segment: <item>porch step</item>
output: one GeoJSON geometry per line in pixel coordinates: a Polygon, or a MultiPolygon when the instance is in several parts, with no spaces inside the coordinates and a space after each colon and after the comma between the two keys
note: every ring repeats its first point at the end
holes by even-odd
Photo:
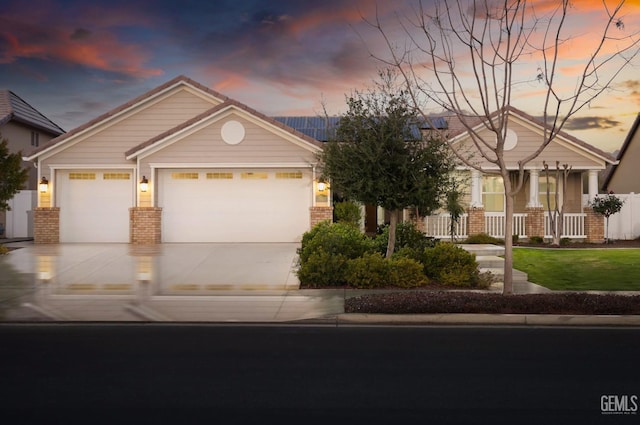
{"type": "Polygon", "coordinates": [[[460,244],[459,246],[469,252],[477,255],[475,256],[500,256],[504,255],[504,248],[505,247],[491,244],[460,244]]]}

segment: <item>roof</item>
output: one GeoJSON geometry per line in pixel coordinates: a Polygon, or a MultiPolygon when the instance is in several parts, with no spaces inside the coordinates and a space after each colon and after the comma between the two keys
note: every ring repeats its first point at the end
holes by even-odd
{"type": "Polygon", "coordinates": [[[46,133],[57,136],[65,132],[64,130],[37,110],[24,100],[10,90],[0,90],[0,125],[4,124],[10,121],[15,121],[38,129],[46,133]]]}
{"type": "MultiPolygon", "coordinates": [[[[563,131],[559,131],[557,136],[599,157],[609,163],[615,163],[617,159],[610,154],[571,135],[563,131]]],[[[506,109],[509,113],[517,116],[537,126],[541,129],[550,127],[542,121],[512,106],[507,106],[506,109]]],[[[446,117],[449,123],[449,128],[450,132],[448,136],[454,138],[467,132],[466,128],[462,125],[461,119],[454,115],[446,117]]],[[[469,117],[467,123],[471,128],[476,127],[482,123],[481,117],[469,117]]],[[[498,115],[498,110],[490,116],[494,117],[498,115]]]]}
{"type": "Polygon", "coordinates": [[[329,141],[331,129],[336,128],[341,117],[298,116],[280,116],[278,117],[273,117],[273,119],[309,137],[318,141],[324,142],[329,141]]]}
{"type": "Polygon", "coordinates": [[[624,141],[622,146],[617,155],[617,163],[614,163],[607,172],[602,185],[602,189],[606,190],[617,169],[618,164],[623,157],[639,127],[640,127],[640,112],[636,118],[624,141]]]}

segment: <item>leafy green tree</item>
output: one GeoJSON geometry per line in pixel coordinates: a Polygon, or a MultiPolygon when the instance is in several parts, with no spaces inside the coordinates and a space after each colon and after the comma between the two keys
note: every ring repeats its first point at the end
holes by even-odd
{"type": "Polygon", "coordinates": [[[28,170],[22,167],[22,156],[21,152],[15,153],[10,153],[7,140],[3,138],[0,142],[0,211],[10,210],[8,202],[17,192],[21,190],[28,179],[28,170]]]}
{"type": "Polygon", "coordinates": [[[410,207],[417,208],[420,214],[427,214],[439,207],[453,164],[449,149],[444,142],[437,140],[424,140],[420,130],[420,121],[416,110],[412,107],[407,91],[397,89],[394,71],[380,71],[380,80],[373,88],[363,92],[356,91],[347,98],[348,111],[341,117],[333,139],[328,142],[321,156],[325,174],[331,181],[332,187],[348,198],[367,204],[381,206],[390,212],[389,240],[386,254],[389,258],[394,251],[396,227],[402,210],[410,207]]]}
{"type": "Polygon", "coordinates": [[[624,201],[611,193],[603,197],[596,196],[590,204],[594,212],[603,215],[606,219],[607,228],[606,237],[606,242],[609,243],[608,233],[609,221],[609,217],[621,211],[624,201]]]}

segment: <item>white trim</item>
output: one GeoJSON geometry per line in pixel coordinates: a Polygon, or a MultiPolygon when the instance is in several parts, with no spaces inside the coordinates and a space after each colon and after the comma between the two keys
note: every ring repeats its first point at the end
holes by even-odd
{"type": "Polygon", "coordinates": [[[315,164],[303,162],[301,163],[149,163],[147,164],[152,170],[156,168],[232,168],[236,169],[243,168],[306,168],[313,169],[315,164]]]}
{"type": "Polygon", "coordinates": [[[281,137],[298,146],[311,152],[319,152],[323,149],[309,142],[246,111],[232,104],[180,130],[157,141],[152,144],[134,152],[126,157],[127,161],[137,157],[143,159],[186,137],[234,114],[242,116],[243,118],[264,129],[273,133],[277,133],[281,137]]]}

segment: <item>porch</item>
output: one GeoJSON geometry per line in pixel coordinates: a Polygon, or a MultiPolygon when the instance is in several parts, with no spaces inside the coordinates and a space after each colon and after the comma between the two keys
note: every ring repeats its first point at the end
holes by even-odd
{"type": "MultiPolygon", "coordinates": [[[[456,239],[465,239],[474,234],[485,233],[494,238],[505,239],[505,213],[483,212],[471,213],[476,223],[470,226],[470,214],[464,214],[454,226],[454,235],[456,239]],[[483,222],[478,225],[478,221],[483,222]]],[[[521,240],[534,236],[541,236],[545,239],[552,239],[552,222],[550,213],[538,210],[525,213],[514,213],[511,235],[517,235],[521,240]]],[[[588,240],[589,236],[586,229],[589,227],[586,213],[565,213],[563,219],[562,237],[578,240],[588,240]]],[[[439,239],[451,238],[451,227],[452,223],[450,214],[441,214],[424,217],[423,221],[425,235],[439,239]]],[[[557,218],[555,222],[557,228],[558,222],[557,218]]]]}

